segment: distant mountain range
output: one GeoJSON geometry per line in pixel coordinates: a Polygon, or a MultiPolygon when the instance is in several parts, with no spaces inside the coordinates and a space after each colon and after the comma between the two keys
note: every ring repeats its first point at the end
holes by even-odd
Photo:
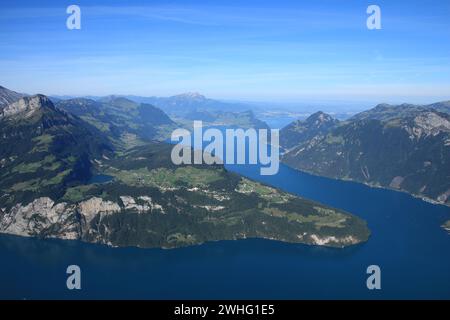
{"type": "Polygon", "coordinates": [[[396,118],[402,118],[409,117],[413,115],[417,115],[423,112],[430,111],[436,111],[444,113],[450,114],[450,101],[446,101],[444,102],[440,102],[428,105],[400,104],[402,105],[379,104],[374,108],[357,114],[353,116],[350,120],[359,120],[370,119],[386,121],[396,118]]]}
{"type": "Polygon", "coordinates": [[[221,112],[240,112],[243,108],[247,110],[249,106],[238,103],[229,103],[207,98],[199,93],[191,92],[168,97],[151,97],[129,96],[124,96],[128,99],[143,103],[150,103],[162,109],[170,115],[180,117],[182,117],[192,112],[198,111],[221,112]]]}
{"type": "MultiPolygon", "coordinates": [[[[193,121],[202,121],[204,126],[249,128],[262,129],[270,129],[265,122],[258,119],[248,105],[236,103],[229,103],[207,98],[197,93],[187,93],[169,97],[147,97],[114,95],[102,97],[84,97],[56,96],[50,98],[56,107],[76,115],[102,131],[106,132],[118,142],[134,145],[142,143],[142,139],[147,140],[168,140],[172,131],[177,127],[192,129],[193,121]]],[[[1,87],[0,96],[5,105],[25,96],[5,88],[1,87]]]]}
{"type": "Polygon", "coordinates": [[[158,108],[121,97],[108,97],[95,101],[87,99],[73,99],[66,101],[58,101],[56,106],[48,97],[41,95],[19,97],[5,89],[1,92],[3,101],[19,99],[0,108],[0,233],[47,238],[71,239],[114,246],[126,246],[171,248],[202,243],[208,241],[254,238],[276,239],[282,241],[339,247],[353,245],[367,240],[370,234],[365,221],[344,211],[328,207],[230,173],[222,165],[174,165],[171,160],[171,145],[146,139],[147,128],[151,139],[160,125],[171,125],[172,121],[158,108]],[[140,136],[140,144],[126,144],[121,138],[124,134],[140,136]]]}
{"type": "Polygon", "coordinates": [[[318,113],[303,121],[297,121],[284,128],[280,133],[282,146],[287,150],[282,159],[285,163],[295,168],[327,177],[357,181],[371,185],[406,191],[414,195],[445,204],[450,204],[450,102],[442,102],[423,106],[405,104],[396,106],[383,104],[354,116],[348,120],[340,122],[322,113],[318,113]]]}
{"type": "Polygon", "coordinates": [[[192,120],[202,120],[206,126],[221,126],[262,129],[261,128],[269,129],[268,125],[263,121],[256,118],[251,106],[243,103],[231,103],[207,98],[199,93],[186,93],[168,97],[150,97],[126,96],[128,99],[139,102],[152,104],[161,109],[176,121],[186,126],[192,126],[192,120]]]}
{"type": "MultiPolygon", "coordinates": [[[[184,127],[188,128],[192,127],[193,120],[199,120],[203,122],[205,126],[220,126],[248,128],[254,128],[258,129],[263,128],[269,129],[267,124],[256,117],[253,110],[254,106],[242,103],[233,103],[210,99],[198,93],[186,93],[168,97],[148,97],[129,95],[111,96],[116,99],[120,98],[129,100],[139,104],[152,105],[162,110],[176,122],[184,127]]],[[[72,100],[76,98],[66,96],[51,97],[55,103],[66,100],[72,100]]],[[[103,102],[109,97],[86,97],[86,99],[103,102]]]]}

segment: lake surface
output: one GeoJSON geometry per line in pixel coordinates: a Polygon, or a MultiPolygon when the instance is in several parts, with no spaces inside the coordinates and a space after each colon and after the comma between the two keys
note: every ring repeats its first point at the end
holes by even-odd
{"type": "Polygon", "coordinates": [[[109,182],[113,180],[114,178],[114,177],[107,175],[100,174],[98,175],[93,175],[89,180],[87,183],[88,184],[100,184],[109,182]]]}
{"type": "Polygon", "coordinates": [[[338,181],[314,176],[299,172],[282,165],[278,174],[274,176],[260,176],[258,166],[228,166],[229,169],[288,191],[349,211],[367,220],[373,234],[367,243],[344,249],[335,249],[256,239],[207,243],[203,245],[172,250],[125,248],[114,248],[71,241],[30,239],[4,235],[0,235],[0,298],[38,299],[47,298],[69,299],[74,298],[204,299],[218,298],[289,299],[336,298],[376,299],[383,298],[450,298],[450,237],[440,226],[446,219],[450,219],[450,208],[430,204],[403,193],[380,189],[374,189],[355,183],[338,181]],[[80,265],[82,272],[82,288],[79,292],[66,290],[66,267],[72,264],[80,265]],[[366,288],[366,267],[373,264],[379,265],[381,269],[381,291],[371,291],[366,288]]]}

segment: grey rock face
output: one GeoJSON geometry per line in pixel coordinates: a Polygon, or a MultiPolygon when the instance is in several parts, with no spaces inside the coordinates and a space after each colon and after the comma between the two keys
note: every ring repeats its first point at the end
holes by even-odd
{"type": "Polygon", "coordinates": [[[24,95],[10,90],[0,86],[0,110],[7,106],[8,105],[15,102],[21,98],[25,96],[24,95]]]}
{"type": "Polygon", "coordinates": [[[16,102],[13,103],[3,108],[0,112],[0,119],[20,115],[24,118],[28,118],[33,115],[36,111],[41,109],[44,106],[54,108],[52,103],[46,96],[40,95],[34,95],[36,96],[22,98],[16,102]]]}
{"type": "Polygon", "coordinates": [[[16,235],[25,236],[42,236],[55,237],[65,239],[78,239],[80,236],[80,228],[76,214],[76,210],[75,206],[64,203],[55,204],[50,198],[44,197],[35,200],[31,203],[25,206],[18,204],[12,208],[9,212],[2,211],[0,217],[0,232],[16,235]]]}
{"type": "Polygon", "coordinates": [[[76,204],[69,204],[65,202],[56,203],[51,199],[47,197],[38,198],[26,205],[18,204],[9,210],[4,209],[0,209],[0,233],[3,233],[22,236],[34,236],[75,240],[76,239],[81,239],[87,236],[95,242],[105,242],[98,233],[95,227],[92,226],[92,221],[97,218],[100,224],[103,217],[114,214],[118,214],[125,210],[129,210],[136,211],[140,213],[150,213],[154,212],[164,213],[163,208],[158,204],[153,202],[150,197],[141,197],[135,198],[125,195],[120,197],[123,205],[96,197],[91,198],[76,204]],[[145,203],[139,206],[138,202],[145,203]]]}

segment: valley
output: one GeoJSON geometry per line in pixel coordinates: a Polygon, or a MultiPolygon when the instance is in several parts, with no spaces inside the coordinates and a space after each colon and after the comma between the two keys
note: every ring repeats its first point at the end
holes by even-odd
{"type": "MultiPolygon", "coordinates": [[[[112,267],[121,272],[124,283],[144,291],[147,298],[176,297],[203,297],[212,284],[225,289],[208,297],[236,297],[236,291],[243,298],[262,296],[264,285],[275,287],[281,284],[287,290],[271,292],[270,297],[370,298],[370,293],[361,290],[360,279],[361,267],[374,260],[386,269],[402,267],[409,272],[385,278],[386,282],[408,281],[412,274],[416,279],[414,290],[406,290],[401,286],[383,291],[382,297],[448,296],[448,287],[442,285],[449,276],[441,271],[449,262],[445,255],[448,239],[448,207],[426,203],[401,192],[367,188],[360,184],[311,176],[281,164],[279,174],[272,176],[261,176],[257,165],[174,165],[170,160],[171,146],[141,135],[139,127],[129,128],[119,107],[115,121],[99,116],[110,108],[109,103],[91,120],[85,110],[76,115],[56,107],[44,96],[30,96],[13,108],[9,108],[0,121],[3,132],[0,141],[5,146],[12,140],[15,147],[2,148],[1,163],[0,234],[0,253],[20,271],[44,261],[80,261],[88,272],[96,275],[89,285],[105,288],[99,295],[89,291],[82,297],[136,297],[118,282],[109,281],[116,273],[104,272],[112,267]],[[197,285],[194,290],[185,276],[186,264],[199,271],[191,275],[197,285]],[[177,282],[177,294],[160,291],[171,281],[177,282]],[[324,293],[313,288],[322,288],[331,282],[340,283],[324,293]],[[237,264],[242,266],[238,276],[226,273],[237,264]],[[131,137],[136,144],[130,144],[122,137],[131,137]],[[438,257],[440,262],[438,270],[433,263],[438,257]],[[255,265],[267,267],[255,272],[255,265]],[[430,263],[423,267],[424,255],[430,263]],[[430,280],[433,285],[433,293],[429,291],[430,280]]],[[[341,145],[354,136],[336,135],[334,129],[348,124],[320,112],[312,115],[309,120],[288,126],[289,134],[280,135],[286,156],[298,148],[297,142],[305,145],[314,141],[341,145]]],[[[17,277],[13,275],[2,280],[12,296],[21,286],[17,277]]],[[[58,272],[58,266],[51,262],[48,271],[35,271],[43,281],[58,272]]],[[[42,296],[43,284],[28,292],[28,297],[42,296]]],[[[53,288],[59,297],[66,297],[69,293],[53,288]]],[[[8,274],[8,264],[0,267],[3,274],[8,274]]],[[[157,132],[157,126],[150,132],[157,132]]]]}
{"type": "Polygon", "coordinates": [[[76,240],[105,244],[116,247],[123,246],[173,248],[198,244],[210,241],[261,238],[316,245],[343,247],[367,241],[371,232],[363,220],[344,211],[326,206],[241,177],[230,172],[220,165],[174,165],[170,159],[171,145],[154,141],[155,136],[146,133],[156,133],[161,126],[174,125],[162,111],[152,106],[140,105],[122,98],[109,97],[100,102],[72,100],[67,102],[59,101],[56,106],[45,96],[37,95],[23,98],[3,108],[0,120],[2,133],[0,141],[2,162],[0,187],[3,195],[0,199],[0,232],[15,235],[76,240]],[[138,144],[124,146],[123,134],[134,134],[139,140],[138,144]],[[89,183],[92,176],[106,175],[113,178],[103,183],[89,183]],[[149,112],[153,115],[147,121],[144,115],[149,112]]]}
{"type": "MultiPolygon", "coordinates": [[[[74,239],[117,247],[125,246],[174,248],[199,244],[210,241],[261,238],[325,246],[343,247],[367,241],[370,233],[365,221],[347,212],[326,206],[231,173],[221,165],[192,164],[174,165],[170,157],[172,146],[160,141],[178,124],[157,107],[118,96],[110,96],[93,100],[81,98],[53,101],[42,95],[30,96],[7,92],[3,95],[20,99],[3,107],[0,114],[2,140],[1,165],[0,232],[44,238],[74,239]]],[[[372,186],[392,188],[446,204],[448,199],[448,160],[449,119],[446,102],[431,107],[382,105],[344,121],[337,120],[322,112],[317,112],[304,121],[296,121],[281,130],[280,142],[284,152],[282,161],[294,168],[322,176],[361,182],[372,186]]],[[[193,99],[212,102],[196,94],[193,99]]]]}
{"type": "MultiPolygon", "coordinates": [[[[140,300],[150,300],[146,312],[152,318],[213,318],[223,313],[254,316],[264,313],[264,306],[272,306],[277,319],[306,313],[297,300],[450,300],[450,4],[445,1],[384,1],[369,4],[362,1],[179,1],[56,1],[1,0],[0,11],[0,213],[0,300],[140,300]],[[254,301],[247,306],[235,301],[254,301]]],[[[335,318],[339,310],[333,307],[328,310],[335,318]]]]}

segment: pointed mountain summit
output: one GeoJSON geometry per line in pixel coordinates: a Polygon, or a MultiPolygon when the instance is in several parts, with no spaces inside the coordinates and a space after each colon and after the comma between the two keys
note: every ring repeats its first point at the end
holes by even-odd
{"type": "Polygon", "coordinates": [[[332,117],[332,116],[321,111],[319,111],[309,116],[305,121],[305,123],[307,123],[311,125],[316,125],[314,126],[319,127],[330,124],[334,124],[338,122],[337,120],[332,117]]]}
{"type": "Polygon", "coordinates": [[[280,145],[284,148],[289,149],[302,143],[318,135],[322,135],[327,133],[328,131],[339,123],[339,121],[328,114],[320,111],[315,113],[310,116],[305,120],[298,120],[293,122],[281,130],[280,135],[280,145]]]}

